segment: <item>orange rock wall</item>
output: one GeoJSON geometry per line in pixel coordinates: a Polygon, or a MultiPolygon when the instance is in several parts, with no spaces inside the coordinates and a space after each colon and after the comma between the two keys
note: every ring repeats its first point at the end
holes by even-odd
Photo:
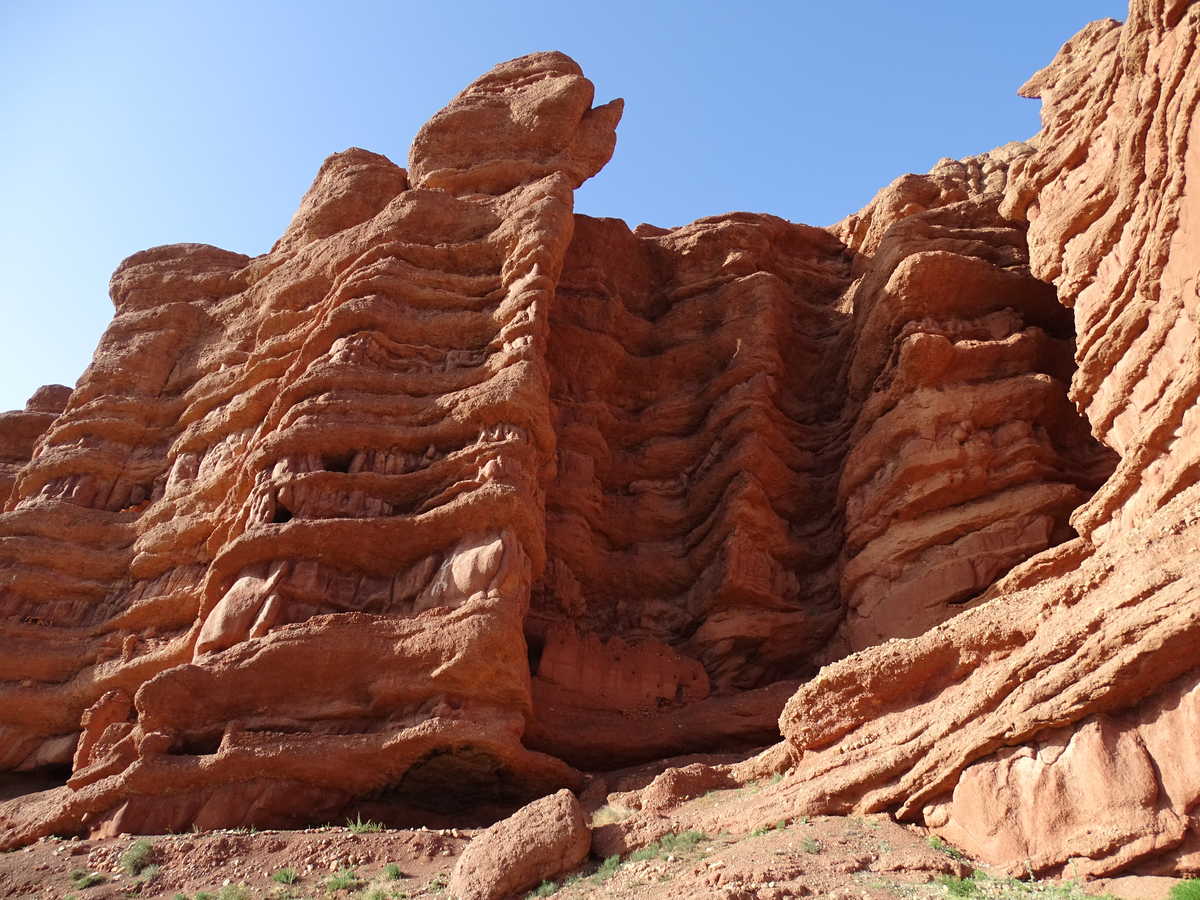
{"type": "Polygon", "coordinates": [[[783,797],[793,812],[884,810],[926,824],[982,858],[1041,869],[1188,871],[1197,867],[1197,760],[1171,738],[1193,727],[1200,628],[1195,599],[1197,242],[1196,42],[1200,5],[1134,0],[1129,22],[1088,25],[1024,91],[1043,98],[1045,128],[1036,138],[895,180],[862,211],[825,230],[748,212],[716,216],[672,230],[572,215],[572,191],[612,154],[621,101],[594,108],[591,82],[562,54],[537,54],[500,65],[474,82],[417,134],[407,170],[362,149],[331,156],[272,252],[253,259],[200,244],[154,248],[125,260],[112,278],[116,316],[74,392],[57,389],[0,419],[0,473],[11,485],[0,526],[0,742],[0,768],[65,774],[67,784],[0,805],[0,845],[83,829],[142,831],[324,819],[372,798],[415,808],[434,795],[501,804],[582,782],[580,772],[688,752],[747,749],[785,736],[783,797]]]}
{"type": "Polygon", "coordinates": [[[1092,876],[1120,871],[1185,874],[1200,872],[1200,763],[1194,751],[1197,652],[1200,648],[1200,531],[1200,457],[1194,434],[1200,373],[1195,360],[1196,336],[1200,145],[1194,141],[1200,85],[1200,5],[1133,0],[1127,23],[1097,22],[1082,30],[1023,91],[1043,99],[1043,130],[1010,169],[1000,213],[1013,221],[1026,220],[1032,274],[1052,283],[1076,320],[1078,368],[1071,380],[1070,399],[1086,414],[1091,430],[1120,456],[1113,474],[1070,518],[1080,537],[1016,567],[988,591],[981,605],[911,641],[881,645],[829,666],[791,698],[781,720],[795,766],[788,790],[793,803],[810,809],[889,809],[933,827],[972,854],[1021,869],[1092,876]]]}

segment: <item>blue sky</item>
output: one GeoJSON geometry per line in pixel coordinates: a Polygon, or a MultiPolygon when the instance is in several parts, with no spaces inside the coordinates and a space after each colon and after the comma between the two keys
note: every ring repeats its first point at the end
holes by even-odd
{"type": "Polygon", "coordinates": [[[0,167],[5,191],[0,218],[0,312],[5,327],[0,362],[0,409],[17,408],[43,382],[75,383],[112,313],[106,280],[120,259],[146,246],[196,240],[255,255],[266,251],[287,223],[325,155],[359,145],[404,163],[411,138],[422,123],[468,82],[499,61],[544,48],[572,54],[597,86],[597,102],[626,98],[614,161],[577,194],[577,211],[669,226],[732,210],[762,211],[821,226],[861,207],[877,189],[905,171],[927,171],[940,157],[969,155],[1036,132],[1039,103],[1016,97],[1017,87],[1090,19],[1125,16],[1125,3],[1114,0],[1011,0],[1003,4],[944,2],[655,2],[375,2],[368,0],[89,2],[2,0],[0,4],[0,167]]]}

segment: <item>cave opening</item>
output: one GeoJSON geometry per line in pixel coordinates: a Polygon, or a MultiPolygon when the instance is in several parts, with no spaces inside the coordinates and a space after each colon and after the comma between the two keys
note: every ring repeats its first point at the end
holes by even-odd
{"type": "Polygon", "coordinates": [[[11,800],[21,797],[65,786],[72,770],[69,763],[43,766],[25,771],[0,772],[0,802],[11,800]]]}
{"type": "Polygon", "coordinates": [[[396,828],[427,827],[485,828],[510,815],[527,802],[545,793],[540,787],[528,784],[488,750],[467,745],[435,749],[414,763],[398,781],[368,796],[358,798],[345,808],[342,814],[351,819],[358,817],[396,828]]]}

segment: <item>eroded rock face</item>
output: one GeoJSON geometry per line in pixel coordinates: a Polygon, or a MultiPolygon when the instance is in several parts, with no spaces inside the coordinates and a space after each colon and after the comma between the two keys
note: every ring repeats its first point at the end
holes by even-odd
{"type": "Polygon", "coordinates": [[[1198,871],[1200,762],[1194,752],[1197,653],[1199,646],[1200,457],[1195,436],[1200,378],[1195,359],[1200,251],[1195,224],[1200,213],[1200,144],[1195,111],[1200,97],[1200,5],[1134,0],[1127,23],[1097,22],[1082,30],[1023,91],[1043,99],[1043,130],[1009,171],[1000,215],[1028,223],[1031,269],[1056,287],[1060,301],[1073,310],[1078,344],[1069,397],[1086,414],[1091,431],[1120,456],[1114,474],[1070,518],[1080,537],[1019,565],[987,591],[980,606],[912,640],[878,646],[826,668],[791,699],[781,720],[796,769],[788,789],[792,804],[821,809],[889,809],[930,825],[971,853],[1013,866],[1091,876],[1125,870],[1186,874],[1198,871]]]}
{"type": "Polygon", "coordinates": [[[12,485],[0,522],[0,679],[0,766],[65,772],[65,786],[0,806],[0,845],[82,828],[137,831],[326,820],[363,800],[418,809],[431,797],[514,806],[602,769],[690,752],[742,751],[787,738],[753,766],[791,769],[771,800],[796,813],[886,811],[923,823],[990,861],[1111,873],[1146,858],[1157,872],[1195,869],[1200,761],[1170,740],[1194,725],[1197,669],[1195,396],[1198,140],[1194,140],[1196,6],[1135,0],[1129,23],[1089,25],[1026,90],[1043,96],[1045,128],[1037,138],[898,179],[861,212],[826,230],[743,212],[669,230],[571,214],[572,191],[612,154],[621,101],[593,108],[593,88],[567,56],[545,52],[504,63],[474,82],[417,134],[407,170],[357,148],[329,158],[273,251],[255,259],[197,244],[155,248],[126,259],[112,279],[116,318],[74,392],[0,421],[12,485]]]}

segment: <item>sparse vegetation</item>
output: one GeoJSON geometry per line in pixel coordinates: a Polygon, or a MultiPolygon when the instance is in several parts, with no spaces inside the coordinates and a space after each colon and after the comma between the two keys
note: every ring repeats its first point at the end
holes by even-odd
{"type": "Polygon", "coordinates": [[[952,896],[961,898],[970,897],[975,894],[978,886],[974,879],[970,877],[966,878],[962,878],[946,875],[937,877],[937,882],[946,888],[947,892],[952,896]]]}
{"type": "Polygon", "coordinates": [[[936,835],[929,835],[927,839],[928,845],[935,850],[941,852],[954,859],[959,860],[965,859],[966,855],[960,850],[948,844],[936,835]]]}
{"type": "Polygon", "coordinates": [[[352,834],[371,833],[381,832],[384,829],[382,824],[369,820],[363,820],[360,815],[354,820],[346,819],[346,827],[352,834]]]}
{"type": "Polygon", "coordinates": [[[300,880],[300,876],[298,872],[290,868],[285,868],[276,872],[271,876],[273,880],[279,883],[289,885],[294,884],[300,880]]]}
{"type": "Polygon", "coordinates": [[[431,878],[426,888],[427,891],[439,893],[445,890],[448,884],[448,873],[439,873],[431,878]]]}
{"type": "Polygon", "coordinates": [[[782,830],[786,828],[787,824],[786,820],[780,820],[772,825],[765,825],[757,828],[750,832],[750,837],[759,837],[776,830],[782,830]]]}
{"type": "Polygon", "coordinates": [[[251,900],[252,895],[246,885],[240,883],[227,885],[222,888],[218,895],[218,900],[251,900]]]}
{"type": "Polygon", "coordinates": [[[1183,880],[1172,887],[1170,894],[1170,900],[1200,900],[1200,878],[1193,878],[1183,880]]]}
{"type": "Polygon", "coordinates": [[[394,863],[388,863],[384,868],[384,873],[389,880],[399,880],[407,877],[401,869],[399,865],[394,863]]]}
{"type": "Polygon", "coordinates": [[[107,880],[104,875],[96,872],[91,872],[81,869],[75,869],[69,876],[73,885],[78,889],[84,890],[103,883],[107,880]]]}
{"type": "Polygon", "coordinates": [[[348,869],[343,869],[325,879],[325,887],[327,891],[332,892],[343,890],[353,890],[362,886],[362,880],[355,871],[348,869]]]}
{"type": "Polygon", "coordinates": [[[1057,882],[1041,881],[1033,879],[1023,880],[1012,878],[991,878],[984,871],[977,870],[969,877],[938,876],[935,884],[945,889],[946,895],[956,898],[971,898],[975,900],[1116,900],[1110,896],[1103,898],[1092,898],[1074,881],[1057,882]]]}
{"type": "Polygon", "coordinates": [[[559,891],[559,886],[555,881],[544,880],[539,886],[527,895],[528,898],[542,898],[552,896],[559,891]]]}
{"type": "Polygon", "coordinates": [[[612,855],[604,860],[593,874],[592,877],[596,882],[601,883],[605,882],[615,874],[621,865],[621,859],[619,855],[612,855]]]}
{"type": "Polygon", "coordinates": [[[815,855],[821,853],[824,848],[820,841],[809,837],[804,837],[800,843],[801,849],[806,853],[815,855]]]}
{"type": "Polygon", "coordinates": [[[702,832],[691,830],[680,833],[668,833],[658,840],[634,851],[629,857],[629,861],[638,861],[654,859],[667,854],[683,854],[691,851],[700,843],[711,839],[702,832]]]}
{"type": "Polygon", "coordinates": [[[122,869],[128,874],[136,876],[153,863],[154,855],[154,846],[148,839],[142,838],[135,841],[123,854],[120,861],[122,869]]]}

